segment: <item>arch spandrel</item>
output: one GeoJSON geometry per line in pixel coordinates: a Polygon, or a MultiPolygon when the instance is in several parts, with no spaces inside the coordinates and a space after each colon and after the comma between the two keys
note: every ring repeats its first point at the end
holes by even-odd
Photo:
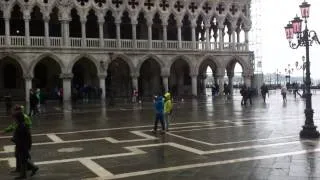
{"type": "Polygon", "coordinates": [[[15,60],[20,66],[23,72],[23,74],[28,74],[28,70],[27,66],[23,60],[18,56],[14,54],[2,54],[4,55],[0,55],[0,61],[6,58],[10,58],[15,60]]]}
{"type": "Polygon", "coordinates": [[[136,69],[132,61],[129,57],[124,54],[116,53],[118,54],[112,54],[111,57],[111,61],[109,61],[109,66],[113,61],[117,61],[115,60],[120,59],[124,61],[128,64],[130,71],[130,73],[135,72],[136,69]]]}
{"type": "Polygon", "coordinates": [[[136,67],[136,71],[139,72],[140,72],[142,64],[149,59],[153,59],[154,60],[158,63],[160,68],[161,68],[161,71],[164,67],[165,69],[165,64],[158,56],[154,55],[147,55],[143,57],[142,57],[139,61],[136,67]]]}
{"type": "Polygon", "coordinates": [[[97,73],[99,73],[100,69],[99,67],[100,65],[97,59],[91,55],[87,54],[81,54],[77,56],[71,61],[70,61],[68,66],[66,67],[68,67],[66,71],[66,73],[72,73],[72,70],[74,66],[77,62],[83,58],[85,58],[91,61],[95,66],[97,73]]]}
{"type": "Polygon", "coordinates": [[[39,62],[46,58],[49,58],[53,60],[58,64],[59,64],[59,67],[62,73],[64,73],[66,70],[66,66],[62,60],[57,56],[55,54],[49,53],[45,53],[40,55],[32,61],[28,69],[29,73],[33,74],[34,72],[35,67],[36,67],[39,62]]]}

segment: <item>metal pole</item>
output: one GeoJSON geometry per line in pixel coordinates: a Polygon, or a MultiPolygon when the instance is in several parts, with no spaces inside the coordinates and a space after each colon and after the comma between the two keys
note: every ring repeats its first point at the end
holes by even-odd
{"type": "Polygon", "coordinates": [[[303,33],[302,41],[305,43],[306,49],[306,83],[305,81],[306,87],[306,93],[305,95],[306,99],[305,118],[306,118],[305,123],[302,130],[300,132],[300,137],[303,138],[319,138],[319,132],[315,129],[318,128],[314,125],[313,116],[314,112],[312,108],[312,101],[311,99],[312,95],[310,89],[311,84],[310,71],[309,51],[309,31],[307,27],[307,21],[306,23],[306,27],[303,33]]]}

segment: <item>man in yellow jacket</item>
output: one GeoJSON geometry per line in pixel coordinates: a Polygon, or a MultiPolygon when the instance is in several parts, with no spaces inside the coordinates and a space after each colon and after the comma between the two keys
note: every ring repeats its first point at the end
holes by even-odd
{"type": "Polygon", "coordinates": [[[164,107],[164,111],[165,127],[166,131],[170,130],[169,129],[169,119],[171,119],[171,117],[173,106],[172,102],[171,95],[168,91],[166,94],[165,92],[164,99],[165,97],[164,107]]]}

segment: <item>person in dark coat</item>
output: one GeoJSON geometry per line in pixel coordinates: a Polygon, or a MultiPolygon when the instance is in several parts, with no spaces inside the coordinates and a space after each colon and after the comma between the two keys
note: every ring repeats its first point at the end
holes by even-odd
{"type": "Polygon", "coordinates": [[[6,113],[8,116],[11,115],[12,107],[12,97],[10,93],[8,93],[7,96],[4,97],[6,109],[6,113]]]}
{"type": "Polygon", "coordinates": [[[269,97],[269,95],[268,88],[265,84],[264,82],[263,85],[261,87],[261,94],[263,98],[264,104],[266,101],[266,95],[267,93],[269,97]]]}
{"type": "Polygon", "coordinates": [[[17,124],[17,127],[14,133],[13,139],[12,139],[16,146],[16,152],[19,158],[18,159],[18,163],[20,167],[20,176],[19,176],[14,179],[24,179],[27,177],[26,174],[27,168],[32,170],[31,176],[32,176],[38,171],[38,167],[34,165],[31,161],[31,158],[29,152],[31,149],[32,142],[30,130],[26,124],[24,122],[24,114],[21,112],[17,112],[14,116],[15,119],[17,124]]]}

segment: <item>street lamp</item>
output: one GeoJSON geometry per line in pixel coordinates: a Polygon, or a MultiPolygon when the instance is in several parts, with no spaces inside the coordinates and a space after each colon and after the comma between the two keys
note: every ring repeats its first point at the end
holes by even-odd
{"type": "Polygon", "coordinates": [[[303,128],[300,132],[300,138],[319,138],[319,132],[315,129],[318,128],[314,125],[313,116],[314,112],[312,108],[312,104],[311,97],[312,95],[310,89],[311,82],[310,73],[309,48],[314,42],[320,45],[316,32],[308,29],[307,24],[307,20],[309,16],[310,9],[310,5],[305,1],[299,6],[301,11],[301,15],[304,20],[305,24],[305,28],[302,32],[302,21],[298,16],[294,18],[294,20],[285,27],[286,36],[289,41],[289,45],[292,49],[296,49],[300,47],[300,46],[304,46],[306,50],[306,81],[305,79],[306,91],[305,93],[306,101],[305,115],[306,119],[303,128]],[[295,34],[298,42],[292,42],[294,34],[295,34]]]}
{"type": "Polygon", "coordinates": [[[305,97],[305,83],[304,72],[306,67],[305,60],[305,56],[302,56],[302,65],[299,65],[299,63],[297,60],[296,64],[296,68],[297,70],[301,70],[302,68],[303,74],[303,81],[302,79],[303,83],[303,92],[302,97],[305,97]]]}
{"type": "Polygon", "coordinates": [[[290,67],[292,65],[288,64],[288,68],[285,68],[285,72],[289,75],[286,75],[286,83],[287,81],[287,77],[289,80],[289,86],[291,83],[290,78],[291,80],[291,74],[292,74],[294,69],[290,67]]]}

